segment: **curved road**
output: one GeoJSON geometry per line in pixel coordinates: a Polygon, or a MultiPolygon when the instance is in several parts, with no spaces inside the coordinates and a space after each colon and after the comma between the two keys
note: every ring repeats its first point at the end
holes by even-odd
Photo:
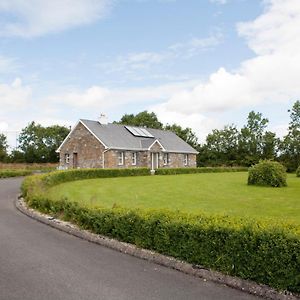
{"type": "Polygon", "coordinates": [[[142,260],[115,251],[80,239],[57,230],[31,219],[17,211],[14,206],[14,200],[17,196],[22,179],[0,179],[0,300],[7,300],[15,299],[30,300],[61,299],[65,300],[88,299],[115,299],[119,300],[128,299],[132,300],[151,299],[163,299],[182,300],[203,299],[242,300],[259,299],[245,293],[220,285],[209,282],[142,260]]]}

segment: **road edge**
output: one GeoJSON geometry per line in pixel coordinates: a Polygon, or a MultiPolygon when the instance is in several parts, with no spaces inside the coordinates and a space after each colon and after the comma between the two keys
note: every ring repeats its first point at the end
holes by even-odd
{"type": "Polygon", "coordinates": [[[19,211],[35,220],[72,235],[96,244],[107,247],[120,252],[158,264],[202,279],[205,281],[207,280],[249,293],[266,299],[279,300],[299,300],[300,297],[288,292],[279,292],[268,286],[255,283],[255,282],[223,274],[219,272],[210,270],[200,266],[196,266],[176,259],[172,257],[166,256],[150,250],[143,249],[131,244],[123,242],[100,235],[92,233],[89,231],[80,229],[78,226],[71,223],[54,218],[52,216],[41,213],[31,208],[29,208],[23,198],[18,197],[15,202],[15,206],[19,211]]]}

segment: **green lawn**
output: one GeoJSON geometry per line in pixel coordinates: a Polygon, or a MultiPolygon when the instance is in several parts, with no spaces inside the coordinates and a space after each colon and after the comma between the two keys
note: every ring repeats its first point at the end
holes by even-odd
{"type": "Polygon", "coordinates": [[[177,210],[193,213],[205,212],[259,218],[270,218],[276,220],[285,220],[300,223],[300,179],[293,174],[288,176],[288,187],[282,188],[256,187],[246,185],[247,173],[239,172],[235,173],[216,173],[161,176],[126,177],[84,180],[61,184],[50,189],[49,194],[52,199],[60,199],[64,197],[71,201],[76,201],[83,204],[110,208],[116,206],[134,208],[147,208],[177,210]]]}

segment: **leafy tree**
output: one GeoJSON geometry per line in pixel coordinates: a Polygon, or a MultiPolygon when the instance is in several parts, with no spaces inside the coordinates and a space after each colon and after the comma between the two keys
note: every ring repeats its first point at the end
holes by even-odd
{"type": "Polygon", "coordinates": [[[47,162],[58,162],[58,156],[56,152],[57,149],[69,132],[69,129],[63,126],[55,125],[47,127],[44,127],[39,124],[37,124],[33,120],[27,127],[23,128],[19,137],[19,148],[24,154],[25,161],[29,163],[38,162],[36,163],[47,162]]]}
{"type": "Polygon", "coordinates": [[[163,128],[163,124],[159,121],[155,113],[153,112],[149,113],[148,111],[144,111],[135,115],[133,114],[127,114],[123,115],[120,121],[116,122],[115,123],[133,126],[148,127],[150,128],[161,129],[163,128]]]}
{"type": "Polygon", "coordinates": [[[178,136],[185,141],[190,145],[195,148],[199,147],[198,146],[198,140],[196,135],[192,130],[191,128],[187,127],[188,128],[183,128],[179,125],[178,124],[174,124],[172,125],[168,124],[163,128],[166,130],[172,131],[173,132],[178,136]]]}
{"type": "Polygon", "coordinates": [[[199,165],[236,165],[238,157],[238,150],[239,132],[234,124],[225,126],[222,130],[215,129],[207,136],[206,140],[206,144],[200,147],[199,154],[199,165]],[[203,161],[203,163],[200,162],[203,161]]]}
{"type": "Polygon", "coordinates": [[[7,138],[4,134],[0,134],[0,162],[4,162],[7,157],[7,151],[8,147],[7,138]]]}
{"type": "Polygon", "coordinates": [[[295,171],[300,164],[300,102],[298,99],[294,104],[291,110],[289,110],[290,114],[290,121],[288,129],[288,134],[284,137],[282,142],[280,146],[281,154],[280,158],[287,167],[289,171],[295,171]]]}
{"type": "Polygon", "coordinates": [[[10,154],[8,157],[7,161],[13,163],[24,163],[25,161],[25,157],[24,152],[20,151],[16,149],[14,149],[10,154]]]}
{"type": "Polygon", "coordinates": [[[276,136],[276,134],[272,132],[268,131],[267,130],[263,136],[262,143],[262,153],[261,158],[264,159],[273,160],[277,158],[278,146],[279,148],[280,141],[276,136]]]}
{"type": "Polygon", "coordinates": [[[247,118],[247,124],[241,130],[239,141],[239,154],[241,159],[240,163],[243,165],[251,165],[258,162],[261,157],[262,157],[264,145],[263,146],[264,136],[265,130],[267,126],[269,121],[267,118],[263,118],[261,113],[257,112],[251,111],[247,118]]]}

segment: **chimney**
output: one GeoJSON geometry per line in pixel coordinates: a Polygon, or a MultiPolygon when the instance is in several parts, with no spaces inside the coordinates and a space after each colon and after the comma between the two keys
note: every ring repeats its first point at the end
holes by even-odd
{"type": "Polygon", "coordinates": [[[108,119],[106,115],[102,113],[101,113],[98,119],[99,123],[104,125],[108,124],[108,119]]]}

